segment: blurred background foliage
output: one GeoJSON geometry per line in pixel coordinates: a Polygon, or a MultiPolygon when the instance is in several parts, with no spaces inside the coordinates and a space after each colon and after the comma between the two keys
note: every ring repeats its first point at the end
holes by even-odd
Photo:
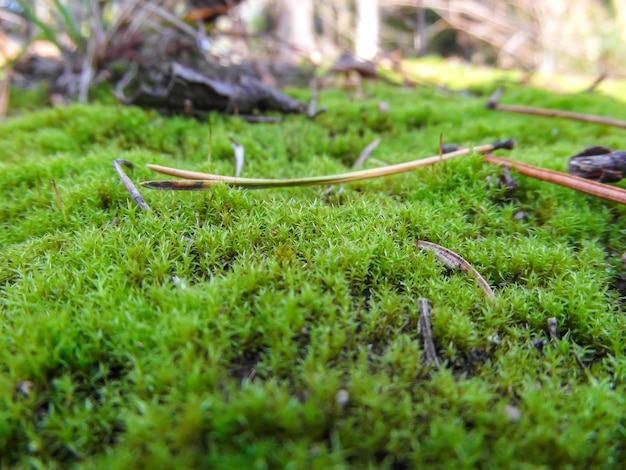
{"type": "Polygon", "coordinates": [[[197,68],[199,62],[223,65],[251,62],[265,82],[271,76],[261,64],[309,64],[315,68],[329,66],[336,57],[349,50],[358,59],[373,61],[398,70],[403,59],[427,55],[456,58],[465,62],[523,71],[527,74],[579,74],[621,77],[626,73],[626,56],[623,45],[626,38],[626,0],[517,0],[158,0],[0,0],[0,64],[5,82],[14,71],[12,84],[33,89],[36,77],[46,80],[64,96],[86,101],[90,87],[102,82],[119,83],[133,66],[146,67],[175,60],[197,68]]]}

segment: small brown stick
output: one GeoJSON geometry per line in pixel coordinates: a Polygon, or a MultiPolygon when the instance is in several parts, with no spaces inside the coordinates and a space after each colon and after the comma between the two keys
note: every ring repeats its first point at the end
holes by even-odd
{"type": "Polygon", "coordinates": [[[626,129],[626,122],[613,119],[601,116],[590,115],[560,110],[556,110],[513,105],[498,104],[498,100],[501,96],[503,92],[500,87],[490,98],[485,105],[486,110],[487,109],[516,113],[542,116],[549,117],[558,117],[580,121],[591,123],[601,124],[626,129]]]}
{"type": "Polygon", "coordinates": [[[130,162],[122,159],[115,159],[113,163],[115,169],[126,189],[131,195],[139,207],[147,211],[151,211],[151,209],[140,194],[133,183],[123,171],[122,166],[126,166],[132,170],[134,165],[130,162]]]}
{"type": "Polygon", "coordinates": [[[459,269],[466,274],[471,274],[475,279],[477,283],[483,290],[487,297],[494,298],[495,296],[491,288],[486,281],[466,260],[456,253],[442,246],[427,241],[417,240],[416,242],[416,246],[423,250],[430,251],[450,269],[459,269]]]}
{"type": "Polygon", "coordinates": [[[362,167],[365,162],[372,152],[380,144],[380,140],[381,139],[377,138],[366,146],[355,161],[352,166],[353,169],[357,169],[362,167]]]}
{"type": "Polygon", "coordinates": [[[514,169],[519,173],[533,178],[567,187],[584,193],[610,201],[626,205],[626,190],[616,187],[600,183],[557,171],[540,168],[527,164],[518,162],[505,158],[492,155],[485,155],[484,160],[490,163],[502,165],[514,169]]]}
{"type": "Polygon", "coordinates": [[[317,84],[317,80],[314,80],[315,84],[315,88],[314,88],[311,100],[307,108],[307,112],[306,114],[309,119],[314,119],[319,115],[327,111],[327,107],[317,108],[318,95],[317,84]]]}
{"type": "Polygon", "coordinates": [[[65,211],[61,196],[55,181],[51,179],[51,183],[54,191],[57,204],[61,212],[65,215],[65,211]]]}
{"type": "MultiPolygon", "coordinates": [[[[367,145],[353,164],[351,168],[356,169],[361,168],[366,160],[374,149],[378,146],[380,142],[379,137],[367,145]]],[[[330,185],[322,192],[321,197],[324,199],[328,197],[334,190],[335,186],[334,185],[330,185]]],[[[341,187],[337,195],[341,194],[342,190],[341,187]]],[[[382,166],[387,166],[386,164],[382,166]]]]}
{"type": "Polygon", "coordinates": [[[236,162],[235,176],[236,178],[240,177],[241,172],[244,164],[244,149],[242,145],[232,137],[229,137],[229,139],[233,148],[236,162]]]}
{"type": "Polygon", "coordinates": [[[591,93],[609,76],[605,73],[603,73],[595,79],[589,86],[589,87],[584,90],[584,93],[591,93]]]}
{"type": "Polygon", "coordinates": [[[438,357],[434,343],[428,300],[424,298],[418,298],[418,310],[419,314],[418,323],[418,334],[423,344],[426,364],[433,364],[435,368],[440,368],[440,361],[438,357]]]}

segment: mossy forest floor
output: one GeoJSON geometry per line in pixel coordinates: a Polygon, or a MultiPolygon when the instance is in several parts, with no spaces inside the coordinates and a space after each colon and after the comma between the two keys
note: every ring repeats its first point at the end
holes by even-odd
{"type": "MultiPolygon", "coordinates": [[[[592,124],[487,111],[482,106],[497,83],[488,81],[471,85],[475,97],[449,96],[428,88],[406,89],[367,84],[363,101],[339,90],[323,92],[319,100],[330,110],[313,121],[299,116],[288,116],[283,124],[248,124],[236,118],[211,117],[213,144],[209,160],[208,124],[109,103],[22,112],[0,126],[0,462],[3,468],[331,468],[536,468],[621,468],[626,455],[626,322],[620,290],[625,274],[622,255],[626,249],[626,208],[513,173],[520,186],[511,196],[492,183],[501,170],[473,155],[394,177],[345,185],[324,198],[316,187],[256,191],[236,190],[221,186],[206,192],[141,191],[153,212],[138,209],[114,173],[112,161],[119,157],[136,163],[133,181],[160,178],[144,167],[148,163],[233,175],[234,163],[229,134],[246,148],[243,177],[294,177],[344,172],[373,138],[382,139],[365,167],[436,155],[440,133],[445,141],[469,145],[516,137],[518,145],[507,157],[564,172],[569,156],[592,144],[626,149],[626,131],[592,124]],[[444,267],[433,255],[415,248],[417,238],[450,247],[474,265],[494,289],[496,298],[487,300],[472,278],[444,267]],[[417,326],[417,298],[430,300],[435,344],[443,363],[439,371],[424,364],[417,326]],[[547,318],[558,319],[558,341],[550,341],[547,318]],[[379,111],[378,101],[389,103],[389,113],[379,111]],[[64,210],[59,204],[50,180],[55,181],[64,210]]],[[[565,109],[626,119],[626,103],[605,94],[555,94],[538,88],[509,85],[502,102],[565,109]]],[[[460,70],[440,67],[438,74],[454,78],[460,70]]],[[[291,90],[292,95],[308,100],[308,90],[291,90]]]]}

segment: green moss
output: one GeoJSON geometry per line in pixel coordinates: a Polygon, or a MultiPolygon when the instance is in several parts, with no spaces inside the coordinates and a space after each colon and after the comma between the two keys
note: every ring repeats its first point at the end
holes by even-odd
{"type": "MultiPolygon", "coordinates": [[[[519,143],[511,158],[564,171],[568,156],[593,143],[624,149],[623,131],[590,124],[484,111],[485,97],[444,96],[430,89],[407,90],[368,84],[366,100],[355,101],[341,91],[323,91],[320,102],[330,110],[313,121],[290,115],[282,125],[256,124],[211,115],[213,150],[209,160],[208,124],[119,106],[93,105],[44,110],[9,119],[0,132],[0,325],[0,462],[8,467],[149,468],[296,468],[511,467],[619,467],[623,460],[626,368],[623,298],[617,289],[625,273],[621,258],[626,246],[625,208],[514,174],[521,186],[510,196],[490,182],[500,171],[473,156],[393,177],[350,184],[324,198],[318,188],[248,191],[217,187],[206,193],[141,192],[154,210],[147,214],[135,206],[113,170],[112,159],[124,158],[138,165],[130,177],[137,181],[154,178],[146,162],[232,175],[234,164],[228,136],[234,136],[247,149],[243,176],[293,177],[346,171],[369,141],[382,139],[371,157],[391,164],[436,154],[439,139],[468,145],[515,137],[519,143]],[[445,268],[431,255],[415,248],[416,238],[439,243],[461,254],[481,272],[497,294],[488,302],[469,276],[445,268]],[[425,367],[417,330],[417,298],[431,300],[435,343],[445,365],[438,371],[425,367]],[[546,321],[557,317],[561,341],[550,344],[546,321]],[[57,185],[65,212],[58,207],[51,180],[57,185]],[[388,115],[378,110],[378,101],[390,103],[388,115]],[[580,371],[575,353],[586,363],[587,372],[580,371]]],[[[502,101],[620,117],[625,105],[602,95],[554,95],[542,89],[511,87],[502,101]]],[[[475,88],[488,95],[502,75],[482,72],[475,88]]],[[[424,68],[438,67],[440,77],[454,72],[427,60],[424,68]]],[[[475,71],[461,72],[470,83],[475,71]]]]}

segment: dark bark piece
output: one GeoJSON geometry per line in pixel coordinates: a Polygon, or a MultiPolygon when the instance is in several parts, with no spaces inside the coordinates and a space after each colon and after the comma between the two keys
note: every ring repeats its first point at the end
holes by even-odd
{"type": "Polygon", "coordinates": [[[603,183],[617,182],[624,178],[626,171],[626,152],[622,151],[612,151],[608,147],[596,146],[584,150],[571,157],[568,164],[568,174],[603,183]]]}
{"type": "Polygon", "coordinates": [[[171,66],[171,74],[162,77],[156,76],[151,84],[142,84],[137,92],[129,98],[121,99],[126,104],[163,109],[175,113],[185,113],[186,103],[190,103],[194,114],[201,115],[211,111],[215,111],[227,114],[251,114],[255,111],[277,111],[283,113],[301,113],[306,111],[306,105],[300,102],[252,77],[241,76],[238,83],[231,83],[209,78],[196,71],[175,63],[171,66]]]}

